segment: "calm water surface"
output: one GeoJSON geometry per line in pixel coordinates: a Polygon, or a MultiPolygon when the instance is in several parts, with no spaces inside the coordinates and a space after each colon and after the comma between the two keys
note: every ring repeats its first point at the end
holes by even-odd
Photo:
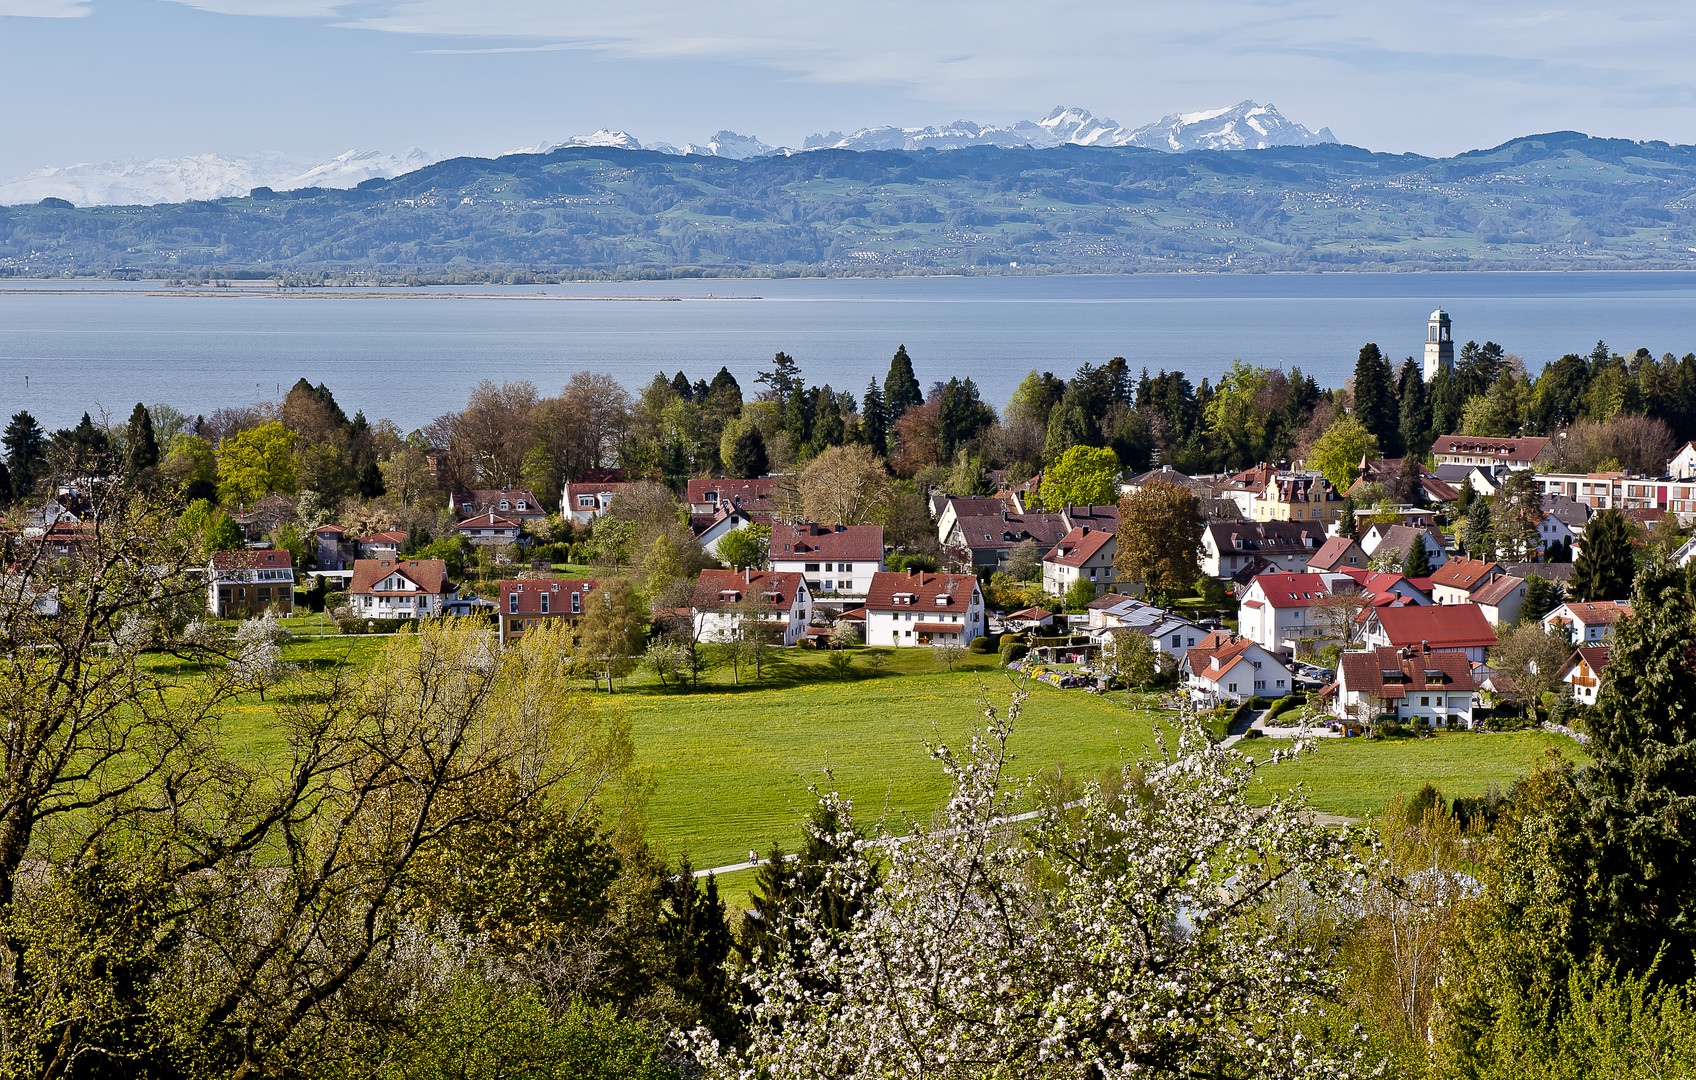
{"type": "Polygon", "coordinates": [[[1599,273],[1188,275],[674,282],[437,289],[349,289],[281,294],[263,289],[169,290],[152,283],[0,282],[0,416],[26,407],[52,429],[102,405],[122,420],[136,401],[167,402],[190,414],[279,396],[299,377],[328,384],[345,408],[412,428],[461,405],[478,379],[527,380],[551,394],[580,369],[608,372],[634,389],[660,371],[707,378],[726,365],[749,392],[758,369],[779,349],[796,356],[808,381],[862,392],[871,377],[883,378],[896,345],[906,343],[922,383],[969,374],[998,406],[1032,367],[1068,375],[1081,364],[1125,355],[1135,367],[1182,369],[1194,380],[1216,377],[1234,359],[1301,367],[1327,386],[1347,379],[1360,344],[1374,340],[1395,359],[1419,353],[1430,309],[1442,304],[1453,315],[1456,340],[1495,340],[1533,366],[1604,340],[1617,350],[1696,351],[1696,272],[1599,273]]]}

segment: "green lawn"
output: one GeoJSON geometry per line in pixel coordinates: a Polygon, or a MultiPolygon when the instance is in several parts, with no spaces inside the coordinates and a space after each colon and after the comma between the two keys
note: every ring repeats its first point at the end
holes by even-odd
{"type": "MultiPolygon", "coordinates": [[[[1265,784],[1270,790],[1285,791],[1299,784],[1306,786],[1309,800],[1319,810],[1362,818],[1379,813],[1394,796],[1411,794],[1428,781],[1448,797],[1481,794],[1493,784],[1504,791],[1553,748],[1572,760],[1587,761],[1587,754],[1572,739],[1536,732],[1482,733],[1446,732],[1428,739],[1319,739],[1317,752],[1265,771],[1265,784]]],[[[1286,741],[1256,740],[1238,746],[1263,759],[1271,748],[1290,746],[1286,741]]]]}
{"type": "MultiPolygon", "coordinates": [[[[927,741],[962,746],[969,731],[982,727],[980,700],[1004,707],[1013,687],[992,656],[969,655],[958,671],[941,671],[929,650],[857,650],[853,676],[842,682],[826,669],[824,653],[777,650],[762,682],[733,686],[729,671],[715,670],[700,690],[661,689],[649,676],[631,679],[609,700],[632,720],[639,764],[652,769],[656,790],[650,807],[650,836],[673,856],[687,852],[697,868],[738,862],[776,841],[793,850],[799,838],[798,821],[811,802],[805,787],[831,768],[835,787],[852,797],[863,821],[902,811],[926,814],[945,794],[945,777],[926,751],[927,741]],[[865,658],[883,652],[889,660],[876,675],[865,658]]],[[[1378,812],[1393,797],[1431,781],[1449,797],[1481,793],[1493,783],[1505,789],[1551,747],[1580,760],[1584,754],[1572,741],[1539,733],[1485,734],[1457,732],[1421,740],[1320,740],[1317,753],[1267,771],[1261,782],[1276,791],[1304,785],[1312,805],[1324,811],[1362,818],[1378,812]]],[[[1084,774],[1140,755],[1150,744],[1154,720],[1172,715],[1149,711],[1150,698],[1128,706],[1123,694],[1103,697],[1033,683],[1026,712],[1013,737],[1015,778],[1059,763],[1084,774]]],[[[268,693],[266,702],[245,694],[226,709],[226,728],[232,743],[251,755],[272,755],[284,747],[274,710],[287,685],[268,693]]],[[[365,669],[394,638],[351,637],[295,640],[285,657],[308,671],[343,662],[365,669]]],[[[1280,742],[1255,739],[1240,748],[1261,757],[1280,742]]],[[[748,886],[737,874],[725,887],[731,897],[748,886]]],[[[162,671],[176,663],[160,658],[162,671]]]]}

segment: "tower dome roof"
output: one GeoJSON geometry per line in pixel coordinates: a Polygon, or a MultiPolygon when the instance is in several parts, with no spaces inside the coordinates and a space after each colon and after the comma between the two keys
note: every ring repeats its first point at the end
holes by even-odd
{"type": "Polygon", "coordinates": [[[1450,317],[1446,311],[1440,307],[1431,313],[1430,318],[1430,322],[1447,322],[1451,321],[1450,317]]]}

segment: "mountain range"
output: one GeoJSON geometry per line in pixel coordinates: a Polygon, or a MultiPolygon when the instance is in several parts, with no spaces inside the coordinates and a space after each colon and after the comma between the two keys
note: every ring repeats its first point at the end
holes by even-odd
{"type": "MultiPolygon", "coordinates": [[[[1337,142],[1327,127],[1315,132],[1282,116],[1274,106],[1245,101],[1229,108],[1170,116],[1132,130],[1080,108],[1055,108],[1044,119],[1003,126],[986,126],[962,120],[938,127],[906,128],[887,126],[809,136],[801,148],[775,147],[749,135],[723,130],[701,143],[644,143],[625,131],[605,130],[512,151],[517,154],[546,153],[562,148],[603,147],[739,160],[825,149],[870,150],[954,150],[972,146],[1049,148],[1062,145],[1137,146],[1167,151],[1259,149],[1287,145],[1305,146],[1337,142]]],[[[176,159],[124,160],[44,169],[0,184],[0,205],[26,204],[53,197],[78,205],[148,205],[243,196],[253,189],[351,188],[371,178],[391,178],[434,164],[439,158],[415,147],[399,155],[353,149],[321,164],[272,152],[234,158],[211,154],[176,159]]]]}
{"type": "MultiPolygon", "coordinates": [[[[345,190],[320,187],[146,207],[73,207],[63,202],[0,209],[0,276],[116,274],[188,278],[252,276],[285,280],[526,281],[613,277],[745,275],[1456,269],[1696,268],[1696,148],[1556,132],[1445,158],[1376,153],[1337,143],[1171,153],[1134,145],[967,146],[957,149],[818,149],[745,158],[674,154],[622,145],[576,145],[491,159],[455,158],[345,190]]],[[[1177,118],[1169,137],[1218,136],[1215,121],[1177,118]]],[[[1090,138],[1094,127],[1056,123],[1070,138],[1090,138]]]]}

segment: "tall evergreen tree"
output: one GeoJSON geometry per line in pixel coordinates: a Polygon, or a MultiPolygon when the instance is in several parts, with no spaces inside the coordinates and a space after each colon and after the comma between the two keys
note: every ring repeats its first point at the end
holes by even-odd
{"type": "MultiPolygon", "coordinates": [[[[1587,831],[1591,840],[1591,914],[1601,947],[1615,959],[1641,974],[1659,959],[1657,977],[1675,985],[1696,975],[1696,804],[1696,636],[1690,599],[1678,574],[1664,559],[1657,559],[1637,578],[1632,615],[1615,628],[1606,675],[1594,713],[1586,722],[1594,761],[1578,774],[1587,831]]],[[[1591,549],[1587,538],[1580,561],[1591,549]]]]}
{"type": "Polygon", "coordinates": [[[1359,509],[1356,499],[1352,495],[1346,497],[1341,508],[1338,524],[1339,534],[1352,540],[1359,540],[1359,520],[1355,512],[1359,509]]]}
{"type": "Polygon", "coordinates": [[[693,390],[691,382],[683,371],[679,369],[673,377],[671,384],[673,389],[679,398],[685,401],[693,401],[693,390]]]}
{"type": "Polygon", "coordinates": [[[1051,464],[1056,461],[1070,448],[1077,445],[1087,445],[1087,420],[1081,408],[1064,398],[1055,404],[1050,415],[1043,456],[1045,463],[1051,464]]]}
{"type": "Polygon", "coordinates": [[[827,383],[818,393],[818,400],[810,436],[810,444],[815,455],[833,446],[841,445],[844,439],[845,427],[840,402],[836,394],[827,383]]]}
{"type": "Polygon", "coordinates": [[[14,499],[20,499],[32,493],[37,483],[47,473],[47,435],[29,411],[20,411],[12,416],[3,437],[7,463],[11,476],[11,494],[14,499]]]}
{"type": "Polygon", "coordinates": [[[889,421],[886,404],[877,381],[874,377],[869,383],[860,410],[860,420],[861,432],[865,442],[877,454],[881,456],[889,452],[889,421]]]}
{"type": "Polygon", "coordinates": [[[128,424],[126,443],[126,474],[132,478],[157,465],[160,457],[160,451],[150,414],[143,404],[138,402],[134,408],[128,424]]]}
{"type": "Polygon", "coordinates": [[[923,404],[924,398],[910,359],[903,343],[893,356],[889,372],[884,382],[883,391],[888,422],[891,426],[908,409],[923,404]]]}
{"type": "Polygon", "coordinates": [[[724,464],[729,475],[736,478],[757,478],[765,475],[769,467],[767,451],[763,437],[758,427],[750,423],[736,434],[728,457],[724,464]]]}
{"type": "Polygon", "coordinates": [[[774,357],[772,370],[759,374],[755,381],[766,384],[777,400],[786,406],[794,395],[803,389],[799,366],[793,358],[780,351],[774,357]]]}
{"type": "Polygon", "coordinates": [[[1375,343],[1369,343],[1361,348],[1354,373],[1353,412],[1359,423],[1376,438],[1384,456],[1395,456],[1400,442],[1399,417],[1390,366],[1375,343]]]}
{"type": "Polygon", "coordinates": [[[951,459],[957,449],[995,422],[995,411],[982,401],[977,387],[972,379],[951,378],[940,395],[939,416],[941,451],[945,460],[951,459]]]}
{"type": "Polygon", "coordinates": [[[1402,573],[1409,578],[1418,578],[1427,576],[1432,573],[1432,567],[1429,552],[1423,540],[1418,540],[1410,545],[1402,566],[1402,573]]]}
{"type": "Polygon", "coordinates": [[[1399,429],[1403,454],[1420,458],[1429,451],[1433,440],[1431,406],[1421,366],[1410,357],[1402,365],[1399,381],[1399,429]]]}
{"type": "Polygon", "coordinates": [[[1609,509],[1599,513],[1585,525],[1581,550],[1574,567],[1570,585],[1573,598],[1582,601],[1622,600],[1630,596],[1635,569],[1634,541],[1632,526],[1618,509],[1609,509]]]}
{"type": "Polygon", "coordinates": [[[806,389],[797,384],[788,396],[785,412],[785,429],[789,437],[790,444],[798,453],[808,445],[811,435],[815,408],[818,397],[818,388],[806,389]]]}
{"type": "Polygon", "coordinates": [[[1475,499],[1465,515],[1465,547],[1470,557],[1488,559],[1494,557],[1494,539],[1492,533],[1493,520],[1488,503],[1482,499],[1475,499]]]}
{"type": "Polygon", "coordinates": [[[736,379],[728,370],[727,366],[721,366],[720,370],[714,377],[709,386],[709,395],[726,387],[734,388],[740,398],[741,389],[736,379]]]}

